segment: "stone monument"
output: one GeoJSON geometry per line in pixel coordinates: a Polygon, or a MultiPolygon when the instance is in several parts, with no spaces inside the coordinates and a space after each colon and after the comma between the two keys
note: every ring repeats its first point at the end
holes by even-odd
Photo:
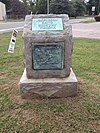
{"type": "Polygon", "coordinates": [[[58,98],[62,97],[75,96],[77,93],[77,80],[75,75],[71,67],[72,57],[72,50],[73,46],[72,37],[72,27],[68,24],[69,19],[68,15],[63,14],[59,15],[51,14],[48,14],[44,15],[27,15],[25,19],[25,22],[23,34],[23,39],[24,59],[25,69],[19,83],[20,91],[22,98],[28,98],[28,99],[40,97],[58,98]]]}

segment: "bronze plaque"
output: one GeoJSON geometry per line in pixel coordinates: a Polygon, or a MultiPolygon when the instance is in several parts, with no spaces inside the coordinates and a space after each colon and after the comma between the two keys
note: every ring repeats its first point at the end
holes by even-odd
{"type": "Polygon", "coordinates": [[[32,65],[33,69],[38,70],[44,70],[59,69],[63,69],[64,67],[64,42],[60,42],[56,43],[32,43],[32,60],[33,58],[32,65]]]}

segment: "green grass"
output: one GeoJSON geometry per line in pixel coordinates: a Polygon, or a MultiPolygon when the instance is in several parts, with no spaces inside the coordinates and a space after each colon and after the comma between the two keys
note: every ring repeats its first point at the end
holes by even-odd
{"type": "Polygon", "coordinates": [[[100,133],[100,39],[90,39],[78,38],[74,38],[73,58],[72,65],[73,69],[77,76],[78,80],[78,96],[72,98],[52,99],[40,99],[42,100],[35,99],[31,101],[21,99],[19,92],[18,83],[24,69],[23,63],[22,40],[21,36],[22,32],[19,32],[16,43],[15,50],[14,54],[7,53],[8,46],[10,41],[11,33],[0,34],[0,133],[100,133]]]}
{"type": "MultiPolygon", "coordinates": [[[[77,16],[76,19],[82,19],[87,18],[92,16],[87,16],[89,15],[85,16],[77,16]]],[[[75,19],[75,17],[70,17],[70,19],[75,19]]]]}
{"type": "Polygon", "coordinates": [[[81,22],[82,23],[92,23],[96,22],[96,21],[92,19],[87,21],[81,22]]]}
{"type": "Polygon", "coordinates": [[[24,22],[24,19],[7,19],[7,22],[24,22]]]}
{"type": "Polygon", "coordinates": [[[6,21],[2,20],[0,22],[24,22],[24,19],[7,19],[6,21]]]}

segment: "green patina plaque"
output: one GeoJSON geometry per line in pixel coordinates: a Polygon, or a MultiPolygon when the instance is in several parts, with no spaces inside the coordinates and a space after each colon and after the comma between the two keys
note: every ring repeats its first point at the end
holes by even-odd
{"type": "Polygon", "coordinates": [[[62,18],[33,18],[32,21],[32,31],[44,31],[42,30],[48,31],[52,31],[61,30],[59,31],[63,30],[62,18]]]}
{"type": "Polygon", "coordinates": [[[32,65],[33,69],[38,70],[48,70],[63,69],[64,67],[64,42],[61,42],[57,43],[44,43],[46,44],[42,43],[32,43],[32,60],[33,58],[32,65]]]}

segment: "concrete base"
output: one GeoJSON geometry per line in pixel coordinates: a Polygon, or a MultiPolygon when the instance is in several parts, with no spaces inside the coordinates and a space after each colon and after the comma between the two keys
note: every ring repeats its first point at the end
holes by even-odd
{"type": "Polygon", "coordinates": [[[46,98],[44,97],[53,98],[64,98],[69,96],[73,96],[77,95],[77,81],[76,77],[74,73],[71,68],[71,72],[69,76],[70,77],[64,78],[52,78],[36,79],[28,79],[26,76],[26,69],[25,69],[23,74],[21,78],[19,83],[20,91],[22,98],[28,99],[37,98],[46,98]]]}

